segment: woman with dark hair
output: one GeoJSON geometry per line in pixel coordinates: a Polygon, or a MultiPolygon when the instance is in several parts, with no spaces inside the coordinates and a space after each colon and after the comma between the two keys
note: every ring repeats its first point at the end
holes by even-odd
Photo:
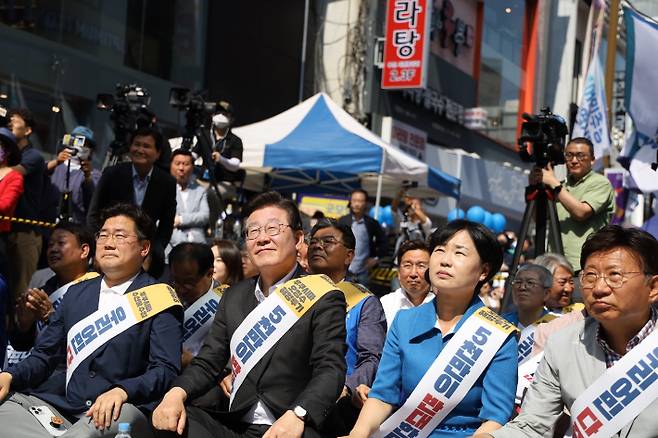
{"type": "Polygon", "coordinates": [[[233,241],[217,239],[213,241],[212,250],[214,257],[214,267],[213,280],[219,284],[225,284],[230,286],[234,285],[243,280],[242,260],[240,251],[237,245],[233,241]]]}
{"type": "Polygon", "coordinates": [[[433,233],[430,239],[430,263],[425,275],[436,296],[431,302],[397,313],[388,334],[375,381],[350,437],[393,436],[467,437],[477,432],[493,431],[508,421],[512,412],[517,378],[517,343],[511,325],[483,305],[478,295],[480,288],[496,274],[502,263],[502,249],[494,236],[482,225],[463,220],[456,220],[433,233]]]}

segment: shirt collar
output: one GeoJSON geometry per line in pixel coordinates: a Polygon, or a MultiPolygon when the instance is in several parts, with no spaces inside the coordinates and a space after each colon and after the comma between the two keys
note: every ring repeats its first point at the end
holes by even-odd
{"type": "Polygon", "coordinates": [[[357,219],[353,214],[352,217],[353,222],[354,222],[358,224],[364,223],[365,217],[365,215],[362,216],[361,219],[357,219]]]}
{"type": "Polygon", "coordinates": [[[254,293],[257,300],[259,304],[263,302],[278,286],[284,283],[292,278],[297,269],[297,265],[296,263],[292,270],[288,273],[281,279],[270,287],[268,291],[267,297],[263,292],[260,285],[260,276],[258,277],[254,293]]]}
{"type": "MultiPolygon", "coordinates": [[[[653,332],[656,326],[656,322],[658,318],[658,313],[652,305],[650,308],[650,318],[638,333],[629,340],[626,346],[626,353],[627,353],[653,332]]],[[[604,338],[601,329],[601,324],[598,322],[597,327],[596,338],[599,344],[602,348],[606,357],[606,363],[608,367],[612,366],[617,360],[621,359],[622,356],[612,349],[604,338]]]]}
{"type": "Polygon", "coordinates": [[[112,293],[120,295],[126,294],[125,293],[129,287],[139,274],[139,272],[128,280],[120,284],[110,287],[106,284],[105,277],[104,275],[101,281],[100,288],[101,293],[105,292],[106,293],[112,293]]]}
{"type": "Polygon", "coordinates": [[[144,179],[141,178],[134,165],[132,165],[132,176],[133,180],[137,179],[141,181],[149,182],[153,171],[154,166],[152,166],[150,170],[144,179]]]}
{"type": "MultiPolygon", "coordinates": [[[[434,297],[431,302],[429,302],[418,307],[419,313],[413,322],[413,326],[410,332],[411,336],[410,339],[412,342],[415,338],[419,338],[431,331],[437,330],[436,297],[434,297]]],[[[470,316],[478,309],[484,305],[478,295],[475,295],[472,300],[461,319],[457,323],[449,333],[443,334],[444,337],[457,331],[470,316]]]]}
{"type": "MultiPolygon", "coordinates": [[[[400,287],[398,291],[399,291],[402,302],[412,307],[415,307],[410,299],[408,294],[406,290],[404,288],[400,287]]],[[[430,290],[428,292],[421,305],[426,303],[430,301],[434,298],[434,293],[430,290]]]]}

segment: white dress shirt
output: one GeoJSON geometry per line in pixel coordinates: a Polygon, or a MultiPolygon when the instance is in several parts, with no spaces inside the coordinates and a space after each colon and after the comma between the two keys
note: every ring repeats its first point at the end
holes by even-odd
{"type": "MultiPolygon", "coordinates": [[[[258,400],[246,414],[242,417],[241,421],[250,424],[260,424],[271,425],[276,421],[276,417],[274,415],[265,404],[258,400]]],[[[292,270],[276,283],[269,288],[267,297],[263,292],[260,283],[260,276],[257,281],[254,293],[259,304],[263,302],[280,285],[291,279],[297,269],[297,265],[295,265],[292,270]]]]}
{"type": "MultiPolygon", "coordinates": [[[[406,291],[400,288],[380,298],[380,300],[385,312],[388,330],[390,328],[396,315],[399,310],[407,309],[415,307],[408,297],[406,291]]],[[[422,304],[424,304],[430,301],[434,298],[434,293],[429,291],[422,304]]]]}
{"type": "Polygon", "coordinates": [[[139,271],[137,274],[128,280],[120,284],[110,288],[107,284],[104,277],[101,281],[99,299],[98,309],[109,309],[114,307],[118,303],[117,298],[125,294],[126,291],[139,274],[139,271]]]}

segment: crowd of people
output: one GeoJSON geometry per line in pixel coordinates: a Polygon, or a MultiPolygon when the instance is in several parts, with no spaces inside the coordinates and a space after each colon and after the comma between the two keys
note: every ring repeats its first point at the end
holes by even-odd
{"type": "MultiPolygon", "coordinates": [[[[574,139],[566,146],[567,180],[558,182],[551,168],[534,170],[529,182],[547,186],[557,203],[565,254],[547,253],[534,257],[529,246],[521,266],[512,266],[511,255],[518,239],[509,231],[495,235],[484,225],[460,219],[435,227],[419,200],[401,191],[394,203],[399,225],[393,240],[368,212],[368,193],[358,188],[350,194],[348,214],[335,220],[316,215],[307,222],[295,202],[274,191],[254,195],[240,210],[240,241],[215,236],[209,229],[216,216],[217,193],[207,186],[195,152],[165,141],[159,131],[145,126],[133,133],[126,161],[99,171],[92,168],[93,131],[79,126],[71,135],[85,138],[82,148],[65,148],[49,163],[28,142],[35,123],[27,110],[14,110],[9,128],[0,128],[0,293],[0,356],[4,356],[0,382],[0,437],[100,437],[116,435],[120,423],[130,423],[133,437],[424,437],[489,437],[599,436],[654,437],[658,356],[655,326],[658,315],[658,241],[646,231],[609,225],[613,189],[592,171],[593,149],[587,139],[574,139]],[[397,268],[396,282],[385,295],[372,293],[369,275],[392,250],[397,268]],[[70,201],[66,216],[54,198],[70,201]],[[37,271],[43,244],[47,267],[37,271]],[[502,308],[506,289],[514,304],[502,308]]],[[[219,196],[232,196],[242,154],[242,144],[230,131],[232,116],[225,106],[213,118],[213,165],[224,182],[219,196]]]]}

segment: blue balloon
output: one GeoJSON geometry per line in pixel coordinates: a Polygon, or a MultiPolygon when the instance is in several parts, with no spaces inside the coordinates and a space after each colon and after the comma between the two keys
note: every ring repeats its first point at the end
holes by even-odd
{"type": "Polygon", "coordinates": [[[493,216],[490,212],[486,211],[485,210],[483,222],[481,223],[491,230],[493,226],[493,216]]]}
{"type": "Polygon", "coordinates": [[[506,219],[504,215],[500,213],[496,213],[492,215],[492,226],[491,228],[493,232],[499,233],[505,230],[506,224],[506,219]]]}
{"type": "Polygon", "coordinates": [[[462,219],[466,216],[464,210],[460,209],[454,209],[449,212],[447,216],[448,222],[450,222],[457,219],[462,219]]]}
{"type": "Polygon", "coordinates": [[[478,206],[471,206],[473,207],[469,208],[466,214],[466,218],[470,221],[478,223],[483,223],[485,216],[485,211],[482,207],[478,206]]]}
{"type": "Polygon", "coordinates": [[[394,218],[391,206],[389,205],[382,208],[382,221],[389,227],[393,227],[394,225],[394,218]]]}

